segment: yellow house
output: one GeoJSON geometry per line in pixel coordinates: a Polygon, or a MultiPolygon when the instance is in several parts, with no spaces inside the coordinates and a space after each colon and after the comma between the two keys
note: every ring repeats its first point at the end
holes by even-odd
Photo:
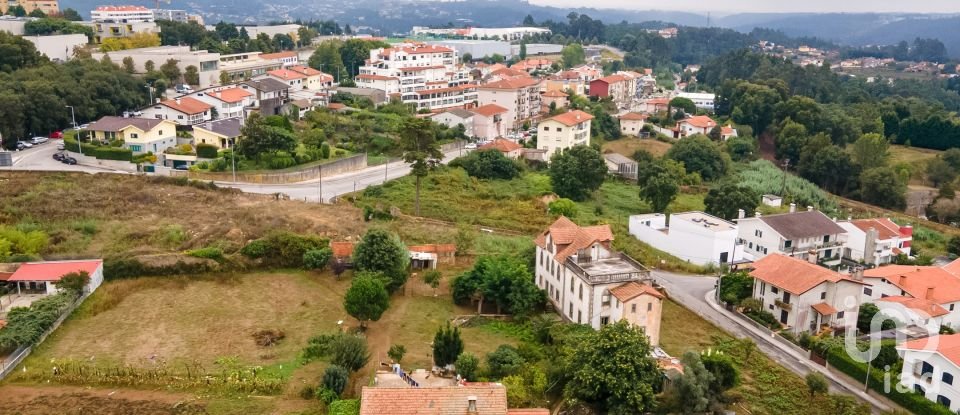
{"type": "Polygon", "coordinates": [[[165,120],[141,118],[128,118],[112,116],[107,116],[91,124],[87,130],[91,132],[94,140],[101,141],[107,141],[122,140],[124,147],[129,149],[135,154],[151,152],[155,154],[161,154],[166,148],[177,146],[176,133],[176,122],[165,120]]]}
{"type": "Polygon", "coordinates": [[[213,145],[220,149],[232,148],[240,134],[244,121],[240,118],[228,118],[209,122],[193,126],[194,145],[198,145],[202,144],[213,145]]]}
{"type": "Polygon", "coordinates": [[[634,281],[621,285],[610,290],[610,294],[617,300],[611,311],[611,323],[625,319],[629,324],[643,328],[650,341],[651,345],[655,346],[659,345],[660,324],[662,309],[663,294],[651,286],[634,281]]]}
{"type": "Polygon", "coordinates": [[[554,154],[568,148],[578,145],[589,145],[590,139],[591,120],[595,117],[580,110],[573,110],[544,120],[537,126],[538,134],[537,144],[539,149],[546,151],[545,157],[548,161],[554,154]]]}

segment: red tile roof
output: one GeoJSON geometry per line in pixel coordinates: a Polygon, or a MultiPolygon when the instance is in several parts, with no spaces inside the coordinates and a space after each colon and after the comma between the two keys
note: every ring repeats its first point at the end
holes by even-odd
{"type": "Polygon", "coordinates": [[[627,302],[641,295],[650,295],[660,299],[664,299],[664,295],[651,286],[632,281],[616,287],[610,290],[611,294],[622,302],[627,302]]]}
{"type": "Polygon", "coordinates": [[[716,126],[716,122],[708,116],[695,116],[682,120],[681,123],[687,123],[695,127],[700,128],[712,128],[716,126]]]}
{"type": "Polygon", "coordinates": [[[937,317],[949,314],[949,311],[937,304],[931,301],[920,298],[901,296],[890,296],[881,298],[875,301],[882,302],[888,302],[901,304],[905,307],[921,313],[921,315],[932,317],[937,317]]]}
{"type": "Polygon", "coordinates": [[[501,385],[489,385],[485,386],[398,388],[374,387],[363,387],[359,415],[467,415],[468,398],[472,397],[476,399],[476,411],[471,415],[507,415],[508,407],[506,396],[506,389],[501,385]]]}
{"type": "Polygon", "coordinates": [[[343,258],[352,256],[355,245],[353,242],[342,241],[340,242],[330,242],[330,247],[335,258],[343,258]]]}
{"type": "Polygon", "coordinates": [[[896,286],[914,298],[926,299],[941,304],[960,301],[960,277],[950,272],[946,267],[890,265],[864,271],[864,278],[883,279],[896,286]]]}
{"type": "Polygon", "coordinates": [[[285,51],[283,52],[260,54],[259,56],[260,58],[269,60],[278,59],[283,59],[288,58],[297,57],[297,53],[292,51],[285,51]]]}
{"type": "Polygon", "coordinates": [[[863,283],[849,278],[838,273],[803,260],[779,254],[770,254],[753,263],[753,270],[749,273],[755,278],[794,294],[799,295],[804,293],[825,282],[835,283],[845,281],[861,284],[863,283]]]}
{"type": "Polygon", "coordinates": [[[315,69],[308,66],[300,65],[294,65],[287,68],[288,69],[306,76],[325,75],[320,71],[315,69]]]}
{"type": "Polygon", "coordinates": [[[645,120],[649,117],[648,115],[634,112],[630,112],[620,116],[619,119],[624,120],[630,120],[634,121],[639,120],[645,120]]]}
{"type": "Polygon", "coordinates": [[[247,97],[253,96],[254,95],[250,92],[241,88],[235,87],[207,93],[207,95],[227,103],[233,103],[240,102],[247,97]]]}
{"type": "Polygon", "coordinates": [[[721,129],[721,135],[723,135],[725,136],[733,134],[734,130],[731,126],[723,126],[721,129]]]}
{"type": "Polygon", "coordinates": [[[24,263],[9,277],[8,281],[58,281],[65,275],[70,273],[84,271],[92,275],[102,266],[103,260],[87,260],[85,261],[64,261],[50,262],[24,263]]]}
{"type": "Polygon", "coordinates": [[[558,90],[554,90],[546,92],[542,95],[545,97],[556,97],[560,98],[564,97],[568,97],[569,95],[565,93],[558,90]]]}
{"type": "Polygon", "coordinates": [[[0,272],[0,281],[7,281],[13,274],[13,272],[0,272]]]}
{"type": "Polygon", "coordinates": [[[518,144],[509,140],[501,138],[496,138],[491,142],[479,147],[480,150],[495,149],[503,153],[507,153],[523,148],[518,144]]]}
{"type": "Polygon", "coordinates": [[[546,120],[543,121],[553,120],[561,123],[567,126],[574,126],[583,122],[588,121],[593,119],[594,117],[588,113],[580,110],[574,110],[561,114],[557,115],[546,120]]]}
{"type": "Polygon", "coordinates": [[[480,86],[481,89],[491,89],[514,90],[533,86],[538,84],[540,80],[528,77],[517,77],[519,78],[504,79],[496,82],[485,84],[480,86]]]}
{"type": "Polygon", "coordinates": [[[934,352],[938,353],[960,367],[960,334],[953,334],[951,335],[938,335],[916,340],[908,341],[897,347],[897,349],[904,350],[912,350],[934,352]]]}
{"type": "Polygon", "coordinates": [[[407,247],[409,251],[413,252],[432,253],[444,254],[445,253],[456,253],[456,244],[427,244],[425,245],[412,245],[407,247]]]}
{"type": "Polygon", "coordinates": [[[613,239],[613,235],[609,225],[601,225],[586,227],[580,227],[562,215],[548,229],[536,238],[535,243],[542,248],[547,248],[546,242],[548,235],[556,247],[554,257],[556,261],[561,262],[581,249],[587,248],[598,242],[607,246],[613,239]]]}
{"type": "Polygon", "coordinates": [[[509,111],[508,109],[503,107],[496,104],[488,104],[470,110],[478,114],[486,117],[490,117],[494,115],[505,113],[509,111]]]}
{"type": "Polygon", "coordinates": [[[382,80],[398,80],[398,78],[394,77],[385,76],[372,74],[359,74],[354,78],[357,79],[382,80]]]}
{"type": "Polygon", "coordinates": [[[267,72],[268,75],[287,81],[291,80],[302,79],[306,77],[305,75],[299,72],[294,71],[286,69],[279,69],[273,70],[267,72]]]}
{"type": "Polygon", "coordinates": [[[900,233],[900,226],[893,222],[887,218],[876,218],[872,219],[862,219],[850,221],[852,222],[850,223],[866,233],[870,228],[874,228],[878,233],[879,240],[886,240],[901,236],[900,233]]]}
{"type": "Polygon", "coordinates": [[[839,311],[829,304],[825,302],[815,304],[811,307],[818,313],[823,316],[827,316],[835,314],[839,311]]]}
{"type": "Polygon", "coordinates": [[[213,106],[193,98],[189,97],[181,97],[183,98],[171,99],[163,101],[160,104],[182,113],[190,115],[203,113],[210,110],[213,106]]]}
{"type": "Polygon", "coordinates": [[[611,75],[605,77],[599,78],[593,81],[593,82],[597,82],[597,81],[606,83],[610,84],[615,83],[622,82],[627,80],[627,78],[621,75],[611,75]]]}

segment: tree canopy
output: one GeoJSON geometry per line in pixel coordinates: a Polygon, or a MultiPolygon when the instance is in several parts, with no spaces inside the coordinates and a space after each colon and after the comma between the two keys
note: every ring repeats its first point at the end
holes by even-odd
{"type": "Polygon", "coordinates": [[[666,157],[683,163],[686,171],[699,173],[702,178],[709,181],[719,179],[727,173],[729,161],[728,156],[720,149],[719,145],[703,135],[698,134],[681,139],[668,150],[666,157]]]}
{"type": "Polygon", "coordinates": [[[347,313],[360,321],[361,327],[365,326],[367,321],[378,321],[389,306],[389,294],[383,283],[383,279],[380,275],[373,273],[361,273],[352,280],[351,285],[345,294],[344,301],[344,307],[347,313]]]}
{"type": "Polygon", "coordinates": [[[607,166],[599,152],[592,148],[585,146],[575,146],[554,154],[551,158],[549,173],[554,192],[563,197],[576,201],[586,200],[592,192],[600,188],[607,173],[607,166]]]}
{"type": "Polygon", "coordinates": [[[357,270],[383,274],[386,280],[385,286],[389,292],[394,292],[406,282],[408,276],[409,254],[406,247],[395,234],[383,229],[370,229],[356,246],[353,253],[352,259],[357,270]]]}
{"type": "Polygon", "coordinates": [[[484,301],[492,301],[496,306],[499,314],[504,311],[517,316],[524,316],[528,315],[545,302],[543,292],[535,285],[533,276],[523,261],[515,257],[503,255],[495,257],[482,257],[475,263],[474,268],[453,280],[452,287],[454,301],[459,304],[466,304],[475,298],[479,299],[478,311],[482,306],[484,301]]]}

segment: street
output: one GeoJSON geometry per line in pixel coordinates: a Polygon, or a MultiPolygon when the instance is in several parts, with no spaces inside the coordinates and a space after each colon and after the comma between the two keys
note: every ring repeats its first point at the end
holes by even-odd
{"type": "Polygon", "coordinates": [[[61,142],[61,140],[50,140],[43,144],[37,145],[32,148],[13,153],[13,167],[0,167],[0,171],[5,170],[48,171],[87,172],[89,173],[114,172],[115,171],[94,166],[78,165],[67,165],[51,158],[57,151],[57,147],[61,142]]]}
{"type": "Polygon", "coordinates": [[[652,274],[656,282],[665,288],[670,298],[727,332],[738,338],[752,338],[760,351],[782,366],[802,377],[815,370],[825,375],[829,382],[832,391],[853,395],[870,404],[875,414],[889,409],[886,404],[864,393],[862,384],[852,385],[838,378],[807,358],[801,358],[792,349],[787,349],[776,340],[766,335],[760,330],[721,311],[716,303],[710,304],[707,299],[713,297],[717,277],[712,277],[686,275],[654,270],[652,274]]]}

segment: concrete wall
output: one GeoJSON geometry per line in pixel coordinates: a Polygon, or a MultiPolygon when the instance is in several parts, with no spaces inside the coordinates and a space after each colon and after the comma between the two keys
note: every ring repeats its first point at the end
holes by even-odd
{"type": "MultiPolygon", "coordinates": [[[[236,177],[238,181],[250,183],[278,184],[293,183],[319,178],[319,168],[315,165],[291,171],[285,171],[269,172],[265,171],[255,172],[244,172],[238,171],[236,177]]],[[[326,177],[360,170],[367,167],[367,155],[364,153],[330,162],[322,165],[323,175],[326,177]]],[[[192,179],[207,181],[216,181],[233,182],[233,173],[229,171],[212,173],[213,172],[173,171],[172,176],[186,176],[192,179]]]]}
{"type": "Polygon", "coordinates": [[[70,155],[76,159],[79,165],[99,167],[108,170],[113,170],[127,172],[136,172],[136,165],[127,161],[113,160],[104,160],[98,159],[92,156],[84,155],[74,152],[70,152],[70,155]]]}
{"type": "Polygon", "coordinates": [[[66,61],[72,59],[75,48],[84,46],[88,43],[88,39],[86,35],[80,34],[70,34],[66,35],[38,36],[25,36],[24,39],[32,42],[40,53],[45,55],[52,60],[66,61]]]}

